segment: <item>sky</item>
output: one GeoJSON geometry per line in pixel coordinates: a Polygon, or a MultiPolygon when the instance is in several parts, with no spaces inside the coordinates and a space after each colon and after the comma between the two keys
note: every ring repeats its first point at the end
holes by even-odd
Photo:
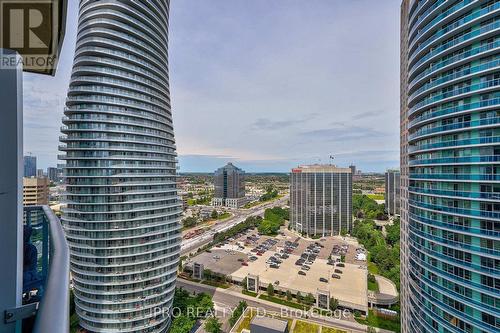
{"type": "MultiPolygon", "coordinates": [[[[248,172],[286,172],[299,164],[330,163],[329,156],[334,156],[333,163],[343,167],[353,163],[362,171],[379,172],[399,166],[399,0],[171,0],[169,46],[169,66],[173,119],[181,172],[211,172],[227,162],[232,162],[248,172]]],[[[77,25],[77,1],[70,1],[66,34],[56,76],[52,77],[24,73],[24,151],[38,156],[38,168],[56,166],[61,122],[73,58],[77,25]]]]}

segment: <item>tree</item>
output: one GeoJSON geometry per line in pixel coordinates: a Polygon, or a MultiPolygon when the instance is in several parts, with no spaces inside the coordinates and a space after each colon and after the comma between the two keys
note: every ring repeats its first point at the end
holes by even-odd
{"type": "Polygon", "coordinates": [[[338,299],[337,299],[333,297],[331,298],[330,299],[329,307],[331,311],[335,311],[337,308],[339,304],[338,299]]]}
{"type": "Polygon", "coordinates": [[[194,226],[198,223],[198,219],[196,217],[192,216],[188,217],[186,217],[186,218],[182,220],[182,226],[185,228],[189,228],[194,226]]]}
{"type": "Polygon", "coordinates": [[[211,280],[213,277],[213,272],[209,269],[204,269],[203,273],[203,277],[207,280],[211,280]]]}
{"type": "Polygon", "coordinates": [[[169,331],[171,333],[181,333],[190,332],[196,321],[194,318],[191,318],[185,315],[183,315],[176,317],[173,321],[171,327],[169,331]]]}
{"type": "Polygon", "coordinates": [[[267,288],[267,293],[269,296],[273,296],[274,294],[274,288],[272,284],[270,282],[267,288]]]}
{"type": "Polygon", "coordinates": [[[244,311],[247,307],[247,303],[244,301],[240,301],[238,305],[234,311],[233,312],[229,320],[229,323],[231,327],[236,323],[244,311]]]}
{"type": "Polygon", "coordinates": [[[222,325],[216,317],[211,317],[207,319],[204,325],[204,327],[207,333],[222,333],[222,325]]]}
{"type": "Polygon", "coordinates": [[[286,299],[289,301],[293,300],[292,299],[292,294],[289,289],[288,291],[287,289],[286,294],[286,299]]]}
{"type": "Polygon", "coordinates": [[[302,302],[302,296],[300,292],[298,291],[296,295],[297,302],[300,302],[298,303],[302,302]]]}
{"type": "Polygon", "coordinates": [[[213,219],[217,219],[218,218],[218,214],[217,210],[214,209],[211,214],[211,218],[213,219]]]}
{"type": "Polygon", "coordinates": [[[304,304],[305,303],[309,305],[312,305],[313,304],[315,300],[314,296],[310,293],[309,293],[305,296],[304,300],[304,304]]]}
{"type": "Polygon", "coordinates": [[[242,285],[243,290],[247,290],[247,277],[245,277],[242,281],[241,283],[242,285]]]}

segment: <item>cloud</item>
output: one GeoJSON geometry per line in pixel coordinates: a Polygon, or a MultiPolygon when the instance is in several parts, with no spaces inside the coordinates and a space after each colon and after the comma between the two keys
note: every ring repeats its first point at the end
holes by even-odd
{"type": "MultiPolygon", "coordinates": [[[[182,170],[199,170],[210,171],[229,160],[236,161],[248,170],[287,171],[291,166],[305,162],[314,162],[307,156],[321,156],[328,161],[328,154],[398,149],[399,115],[399,0],[371,1],[318,0],[304,6],[304,1],[232,0],[205,1],[185,0],[172,2],[169,26],[169,72],[175,135],[182,170]]],[[[44,167],[56,164],[59,129],[72,66],[76,33],[78,6],[77,1],[69,3],[67,29],[62,54],[55,78],[25,74],[25,150],[38,155],[40,165],[44,167]]],[[[339,164],[359,161],[365,170],[382,170],[399,155],[387,153],[387,163],[374,154],[368,153],[362,155],[339,157],[339,164]]]]}
{"type": "Polygon", "coordinates": [[[313,141],[319,140],[332,141],[343,141],[345,142],[358,139],[362,139],[364,138],[369,139],[380,138],[388,136],[388,134],[380,131],[365,127],[351,126],[345,125],[341,123],[336,123],[337,126],[329,128],[323,129],[312,130],[300,133],[301,136],[307,139],[313,141]]]}
{"type": "Polygon", "coordinates": [[[256,130],[276,130],[285,129],[291,127],[295,125],[302,125],[307,122],[317,117],[319,115],[316,113],[312,113],[302,118],[295,119],[279,120],[274,120],[267,118],[259,118],[251,125],[251,129],[256,130]]]}

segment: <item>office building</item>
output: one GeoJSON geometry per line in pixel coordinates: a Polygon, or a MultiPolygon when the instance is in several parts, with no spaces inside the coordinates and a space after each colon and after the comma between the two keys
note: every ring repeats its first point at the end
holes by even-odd
{"type": "Polygon", "coordinates": [[[37,174],[37,160],[36,156],[28,155],[27,155],[23,157],[24,171],[24,177],[35,177],[37,174]]]}
{"type": "Polygon", "coordinates": [[[228,163],[227,165],[216,170],[214,174],[214,185],[215,191],[212,203],[215,206],[225,206],[235,208],[242,207],[245,203],[245,175],[244,171],[238,168],[231,163],[228,163]]]}
{"type": "Polygon", "coordinates": [[[58,169],[55,167],[48,167],[47,170],[47,176],[51,182],[57,182],[59,181],[59,177],[58,173],[59,173],[58,169]]]}
{"type": "Polygon", "coordinates": [[[180,218],[182,210],[176,187],[176,152],[169,92],[168,59],[168,30],[169,0],[129,1],[122,0],[104,1],[82,0],[80,4],[75,56],[64,114],[60,150],[66,153],[59,157],[67,162],[64,168],[65,199],[68,208],[62,208],[62,219],[71,253],[71,265],[76,307],[80,325],[89,332],[166,332],[171,321],[169,310],[172,304],[180,250],[180,218]]]}
{"type": "Polygon", "coordinates": [[[348,167],[351,169],[351,172],[353,180],[357,180],[357,173],[356,166],[352,164],[348,167]]]}
{"type": "Polygon", "coordinates": [[[44,177],[45,175],[45,173],[43,169],[37,169],[36,173],[36,177],[44,177]]]}
{"type": "Polygon", "coordinates": [[[290,225],[292,229],[302,234],[310,237],[315,236],[329,236],[338,235],[352,230],[352,174],[350,168],[341,168],[331,165],[307,165],[292,169],[290,180],[290,212],[291,216],[290,225]]]}
{"type": "Polygon", "coordinates": [[[48,178],[44,177],[23,177],[23,206],[42,205],[48,205],[49,201],[49,183],[48,178]]]}
{"type": "Polygon", "coordinates": [[[399,170],[388,170],[385,174],[385,206],[387,214],[394,216],[396,215],[400,215],[400,174],[399,170]]]}
{"type": "Polygon", "coordinates": [[[402,331],[406,333],[423,332],[500,332],[500,65],[500,1],[469,1],[403,0],[401,10],[401,217],[402,222],[401,245],[401,289],[402,331]]]}

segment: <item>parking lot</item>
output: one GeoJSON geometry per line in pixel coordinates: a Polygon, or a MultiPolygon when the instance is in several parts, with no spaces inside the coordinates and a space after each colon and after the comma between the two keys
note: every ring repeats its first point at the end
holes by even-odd
{"type": "Polygon", "coordinates": [[[274,284],[275,289],[290,290],[294,294],[298,291],[303,295],[309,293],[316,295],[318,290],[329,290],[331,296],[337,298],[341,306],[367,311],[367,279],[366,264],[355,261],[356,249],[360,248],[354,240],[345,240],[340,237],[329,237],[316,240],[308,240],[301,238],[283,228],[277,237],[259,236],[256,230],[252,230],[226,242],[218,247],[212,248],[211,253],[201,253],[192,260],[204,264],[205,268],[231,277],[233,281],[240,282],[250,274],[259,276],[261,288],[265,288],[270,283],[274,284]],[[345,263],[340,262],[341,256],[345,256],[345,263]]]}

